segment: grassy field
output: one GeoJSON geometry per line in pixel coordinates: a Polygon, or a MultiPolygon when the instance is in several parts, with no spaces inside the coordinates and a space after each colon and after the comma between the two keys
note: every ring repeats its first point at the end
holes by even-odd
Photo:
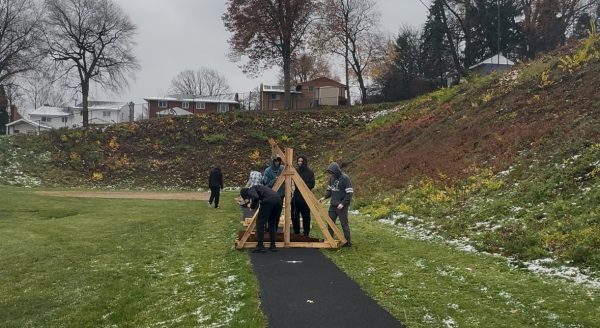
{"type": "Polygon", "coordinates": [[[233,250],[233,239],[239,223],[239,212],[231,200],[232,194],[225,195],[221,209],[208,208],[205,202],[175,201],[154,201],[38,197],[29,190],[0,187],[0,289],[0,326],[5,327],[241,327],[265,327],[265,319],[259,308],[257,284],[246,253],[233,250]]]}
{"type": "MultiPolygon", "coordinates": [[[[266,320],[259,308],[258,288],[247,254],[233,249],[232,242],[239,225],[238,209],[232,201],[233,193],[225,193],[221,209],[215,210],[198,201],[156,201],[56,198],[38,196],[28,189],[0,186],[0,296],[0,327],[266,327],[266,320]]],[[[365,291],[408,327],[600,327],[600,290],[584,285],[536,275],[510,265],[502,258],[456,250],[447,244],[412,239],[401,227],[383,224],[360,216],[353,216],[351,220],[354,248],[324,251],[343,270],[362,286],[365,291]]]]}
{"type": "Polygon", "coordinates": [[[505,259],[479,253],[464,252],[442,243],[414,239],[402,228],[355,216],[351,221],[354,247],[350,250],[330,251],[325,252],[335,263],[358,283],[374,299],[408,327],[600,327],[600,289],[556,279],[538,276],[510,265],[505,259]]]}

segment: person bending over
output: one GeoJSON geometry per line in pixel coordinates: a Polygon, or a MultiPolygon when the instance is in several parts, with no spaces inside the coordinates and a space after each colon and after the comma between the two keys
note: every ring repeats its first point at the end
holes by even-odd
{"type": "Polygon", "coordinates": [[[282,209],[282,199],[277,193],[270,188],[262,185],[257,185],[250,188],[241,188],[240,195],[243,199],[250,200],[250,205],[251,209],[256,209],[260,203],[256,225],[257,247],[253,252],[256,253],[265,253],[264,242],[264,231],[263,227],[267,222],[269,230],[270,246],[270,251],[276,251],[276,238],[277,226],[282,209]]]}

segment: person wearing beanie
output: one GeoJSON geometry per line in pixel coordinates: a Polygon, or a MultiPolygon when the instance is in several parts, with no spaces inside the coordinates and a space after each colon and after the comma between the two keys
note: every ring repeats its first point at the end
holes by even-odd
{"type": "Polygon", "coordinates": [[[282,199],[277,193],[267,186],[257,185],[250,188],[242,188],[239,195],[244,199],[249,201],[250,207],[252,209],[256,209],[260,205],[256,225],[257,247],[253,252],[256,253],[265,253],[264,242],[264,227],[266,222],[268,224],[270,243],[269,251],[276,252],[276,235],[278,224],[282,209],[282,199]]]}
{"type": "MultiPolygon", "coordinates": [[[[348,175],[344,173],[336,162],[332,162],[328,167],[327,171],[329,174],[329,182],[325,196],[319,200],[322,201],[327,198],[331,198],[328,214],[335,224],[338,217],[339,217],[343,232],[347,242],[343,247],[352,247],[350,229],[348,219],[348,212],[351,201],[352,200],[353,192],[351,181],[348,175]]],[[[333,234],[332,228],[329,228],[329,232],[333,234]]]]}

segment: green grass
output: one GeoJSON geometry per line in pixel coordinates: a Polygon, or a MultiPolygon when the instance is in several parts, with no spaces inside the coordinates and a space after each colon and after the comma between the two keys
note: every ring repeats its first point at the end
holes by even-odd
{"type": "Polygon", "coordinates": [[[408,239],[402,229],[355,216],[351,220],[354,248],[325,252],[334,262],[360,284],[365,291],[393,315],[409,327],[599,327],[600,291],[561,280],[541,277],[520,269],[512,268],[503,259],[481,254],[469,253],[453,249],[444,244],[408,239]]]}
{"type": "Polygon", "coordinates": [[[192,326],[265,327],[265,319],[258,306],[258,287],[246,253],[233,249],[234,232],[239,228],[239,212],[232,200],[233,194],[225,193],[221,210],[209,209],[204,202],[184,201],[156,201],[56,198],[39,196],[23,189],[0,187],[0,264],[0,322],[2,327],[84,327],[117,326],[121,327],[192,326]]]}

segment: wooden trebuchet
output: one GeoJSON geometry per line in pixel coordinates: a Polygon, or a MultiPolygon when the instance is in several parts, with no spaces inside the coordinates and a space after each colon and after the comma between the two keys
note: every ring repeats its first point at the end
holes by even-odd
{"type": "MultiPolygon", "coordinates": [[[[302,179],[296,170],[293,166],[293,149],[287,147],[284,153],[274,140],[270,139],[269,142],[271,146],[273,154],[282,158],[282,162],[285,166],[285,170],[278,178],[273,186],[273,190],[278,191],[283,184],[285,188],[284,201],[284,221],[283,242],[276,242],[277,248],[288,248],[292,247],[303,248],[337,248],[347,242],[340,229],[336,226],[318,200],[302,179]],[[291,218],[292,186],[292,182],[294,184],[306,202],[311,212],[311,218],[317,223],[323,234],[325,240],[317,242],[305,242],[291,241],[291,232],[290,228],[291,218]],[[333,233],[331,235],[330,228],[333,233]]],[[[251,222],[247,227],[242,236],[235,241],[236,249],[253,248],[257,246],[257,242],[248,240],[255,230],[258,214],[258,210],[252,218],[251,222]]]]}

